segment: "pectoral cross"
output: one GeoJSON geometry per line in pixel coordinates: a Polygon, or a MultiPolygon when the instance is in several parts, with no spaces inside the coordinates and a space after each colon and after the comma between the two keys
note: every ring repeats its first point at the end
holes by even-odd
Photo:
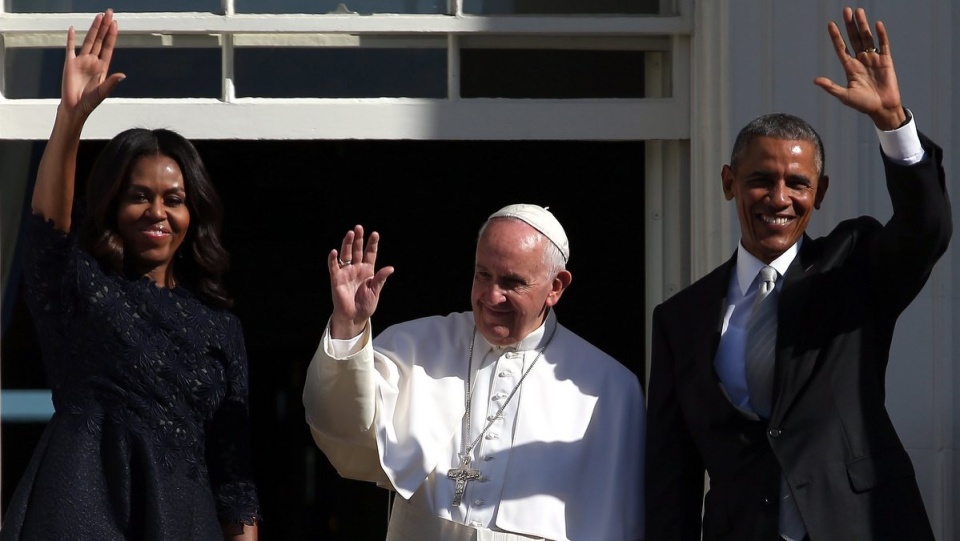
{"type": "Polygon", "coordinates": [[[462,459],[459,467],[454,469],[450,469],[447,474],[448,478],[455,481],[455,489],[453,501],[453,506],[459,506],[462,500],[466,487],[467,482],[480,479],[481,475],[479,470],[469,468],[471,461],[469,454],[462,459]]]}

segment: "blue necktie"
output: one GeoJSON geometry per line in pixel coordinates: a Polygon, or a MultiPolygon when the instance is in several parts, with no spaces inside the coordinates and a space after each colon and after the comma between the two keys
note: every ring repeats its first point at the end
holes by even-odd
{"type": "Polygon", "coordinates": [[[745,370],[747,387],[752,408],[759,415],[768,419],[771,413],[775,358],[775,350],[777,330],[777,292],[775,286],[778,272],[771,266],[765,266],[759,272],[760,281],[757,295],[747,327],[745,354],[745,370]]]}

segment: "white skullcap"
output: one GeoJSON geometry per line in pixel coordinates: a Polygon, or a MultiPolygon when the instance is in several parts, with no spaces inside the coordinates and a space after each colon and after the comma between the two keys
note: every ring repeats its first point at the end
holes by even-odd
{"type": "Polygon", "coordinates": [[[531,204],[513,204],[500,209],[491,215],[488,220],[501,217],[511,217],[519,219],[536,229],[545,236],[560,250],[565,262],[569,260],[570,251],[567,237],[561,224],[547,208],[531,204]]]}

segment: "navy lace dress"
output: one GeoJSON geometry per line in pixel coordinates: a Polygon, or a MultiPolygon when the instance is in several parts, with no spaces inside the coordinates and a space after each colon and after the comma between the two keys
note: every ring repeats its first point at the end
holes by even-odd
{"type": "Polygon", "coordinates": [[[27,304],[36,324],[55,411],[12,498],[0,532],[0,540],[177,540],[223,540],[222,522],[251,524],[260,519],[258,499],[251,472],[248,420],[247,358],[240,321],[229,312],[209,307],[184,288],[159,288],[146,278],[131,280],[101,269],[96,260],[78,246],[76,236],[56,232],[51,224],[34,215],[31,219],[24,285],[27,304]]]}

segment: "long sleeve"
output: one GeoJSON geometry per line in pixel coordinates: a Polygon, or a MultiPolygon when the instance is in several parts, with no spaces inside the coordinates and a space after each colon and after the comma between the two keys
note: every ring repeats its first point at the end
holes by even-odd
{"type": "Polygon", "coordinates": [[[377,376],[373,360],[373,353],[369,323],[362,339],[364,344],[358,352],[342,360],[334,358],[328,324],[322,339],[308,367],[303,395],[306,419],[315,442],[342,476],[354,479],[372,481],[382,484],[389,483],[380,465],[374,424],[376,412],[377,376]]]}
{"type": "Polygon", "coordinates": [[[646,449],[646,540],[696,541],[700,539],[701,513],[704,490],[705,468],[687,427],[675,385],[675,364],[662,319],[661,307],[653,312],[652,355],[653,359],[647,406],[646,449]]]}
{"type": "Polygon", "coordinates": [[[207,442],[207,452],[211,483],[217,504],[218,515],[224,523],[253,525],[260,521],[260,506],[256,487],[253,477],[249,422],[248,360],[242,327],[237,318],[229,317],[228,335],[232,337],[231,344],[225,344],[223,353],[226,358],[227,374],[227,392],[224,400],[211,422],[207,442]]]}
{"type": "Polygon", "coordinates": [[[920,133],[925,158],[917,164],[905,165],[884,157],[887,186],[893,207],[893,215],[870,247],[867,268],[873,278],[872,287],[879,298],[886,299],[893,314],[899,314],[915,297],[926,282],[934,264],[944,254],[952,234],[952,222],[950,205],[946,189],[945,173],[942,163],[942,149],[920,133]],[[890,284],[898,285],[895,292],[891,290],[890,284]]]}

